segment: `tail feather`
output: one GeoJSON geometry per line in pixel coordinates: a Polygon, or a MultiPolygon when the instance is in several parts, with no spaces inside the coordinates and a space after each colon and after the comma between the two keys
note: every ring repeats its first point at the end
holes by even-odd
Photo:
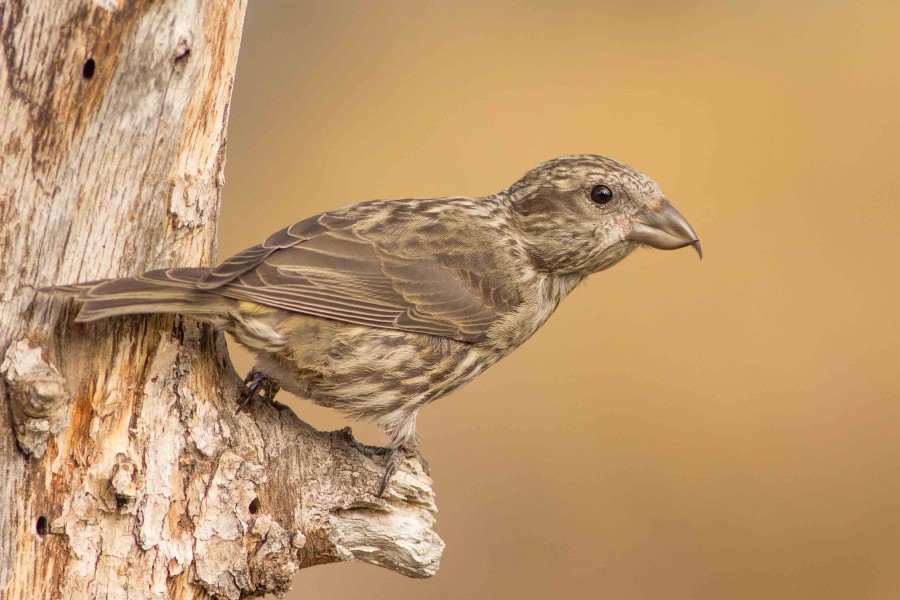
{"type": "Polygon", "coordinates": [[[41,291],[63,296],[73,297],[83,303],[75,320],[80,323],[121,315],[157,313],[178,313],[202,318],[204,315],[213,316],[230,310],[235,304],[234,300],[197,289],[197,282],[210,271],[206,268],[180,268],[151,271],[131,278],[103,280],[45,288],[41,291]]]}

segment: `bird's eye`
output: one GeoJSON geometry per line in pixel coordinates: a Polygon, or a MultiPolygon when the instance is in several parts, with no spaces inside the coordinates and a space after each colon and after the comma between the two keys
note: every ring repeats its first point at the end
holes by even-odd
{"type": "Polygon", "coordinates": [[[609,202],[613,199],[613,193],[611,189],[604,185],[596,185],[591,189],[590,196],[592,201],[597,204],[605,204],[609,202]]]}

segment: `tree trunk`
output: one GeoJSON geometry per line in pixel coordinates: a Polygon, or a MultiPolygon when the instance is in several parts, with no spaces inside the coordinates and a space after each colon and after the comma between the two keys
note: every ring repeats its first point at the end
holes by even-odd
{"type": "Polygon", "coordinates": [[[73,324],[74,308],[37,291],[37,287],[136,274],[156,267],[212,265],[223,171],[226,123],[246,0],[76,0],[3,0],[0,7],[0,368],[0,595],[4,598],[235,598],[286,591],[296,569],[337,560],[361,560],[423,578],[436,572],[443,545],[432,529],[435,508],[429,480],[418,458],[408,458],[382,500],[375,497],[385,461],[374,449],[356,443],[348,430],[322,434],[297,419],[292,412],[254,402],[246,413],[234,413],[241,382],[229,363],[222,335],[187,319],[160,316],[111,319],[87,325],[73,324]]]}

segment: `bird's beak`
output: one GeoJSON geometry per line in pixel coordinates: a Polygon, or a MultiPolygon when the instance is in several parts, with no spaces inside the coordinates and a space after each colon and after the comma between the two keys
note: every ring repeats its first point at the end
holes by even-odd
{"type": "Polygon", "coordinates": [[[687,221],[671,204],[664,200],[654,207],[647,207],[633,218],[633,225],[630,231],[626,234],[625,239],[649,246],[656,249],[669,250],[677,249],[692,245],[702,260],[702,249],[697,236],[687,221]]]}

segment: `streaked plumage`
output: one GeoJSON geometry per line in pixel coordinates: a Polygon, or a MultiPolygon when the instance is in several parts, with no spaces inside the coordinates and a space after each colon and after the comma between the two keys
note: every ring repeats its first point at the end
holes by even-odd
{"type": "Polygon", "coordinates": [[[348,206],[305,219],[270,236],[265,242],[239,253],[214,268],[179,268],[148,272],[137,277],[57,287],[56,292],[74,295],[83,303],[77,321],[88,321],[122,314],[173,312],[196,318],[226,330],[257,355],[257,369],[290,391],[315,402],[381,424],[395,448],[415,445],[415,418],[423,405],[463,385],[527,340],[547,319],[562,299],[589,274],[612,266],[641,244],[666,249],[700,244],[685,220],[669,205],[651,178],[612,160],[591,154],[558,158],[537,167],[505,191],[485,198],[378,200],[348,206]],[[604,205],[592,200],[592,189],[606,185],[613,199],[604,205]]]}

